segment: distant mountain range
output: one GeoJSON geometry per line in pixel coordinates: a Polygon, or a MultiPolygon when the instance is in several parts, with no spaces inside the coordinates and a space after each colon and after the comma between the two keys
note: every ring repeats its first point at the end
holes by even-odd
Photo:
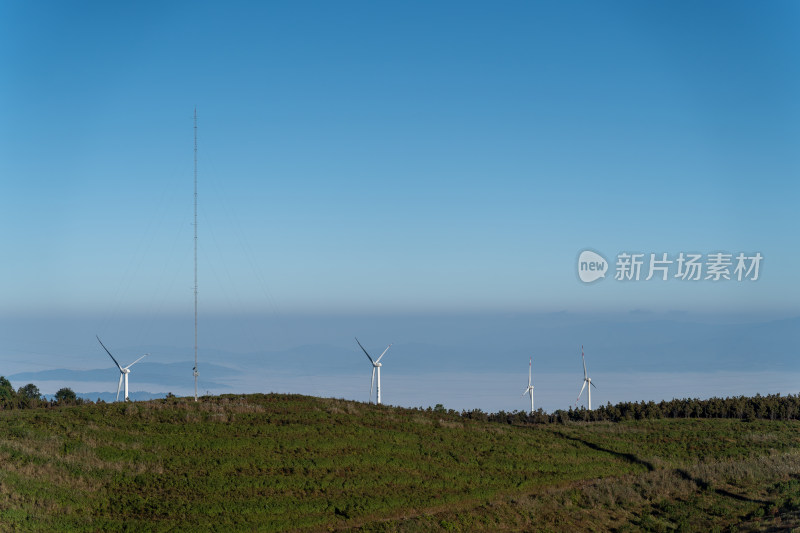
{"type": "MultiPolygon", "coordinates": [[[[79,393],[75,392],[77,397],[94,402],[101,400],[106,403],[110,403],[116,401],[116,393],[102,392],[89,392],[79,393]]],[[[129,399],[133,401],[144,401],[165,398],[168,393],[152,393],[144,391],[137,391],[135,392],[129,392],[129,399]]],[[[44,395],[49,400],[54,400],[54,395],[44,395]]]]}
{"type": "MultiPolygon", "coordinates": [[[[83,370],[59,369],[52,369],[33,372],[20,372],[7,377],[14,383],[27,382],[37,383],[42,381],[83,382],[106,382],[117,385],[119,377],[119,370],[115,367],[99,369],[83,370]]],[[[193,362],[173,363],[160,363],[149,361],[145,365],[144,361],[134,366],[129,378],[131,384],[144,383],[162,386],[169,390],[177,383],[184,383],[190,380],[193,366],[193,362]]],[[[240,371],[225,366],[210,364],[204,364],[203,369],[203,386],[207,388],[222,389],[230,387],[222,381],[214,381],[223,378],[227,378],[237,375],[240,371]],[[210,376],[211,380],[205,378],[210,376]]]]}

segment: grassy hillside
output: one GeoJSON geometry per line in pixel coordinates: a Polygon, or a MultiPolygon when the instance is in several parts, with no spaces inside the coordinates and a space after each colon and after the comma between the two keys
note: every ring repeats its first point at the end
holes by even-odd
{"type": "Polygon", "coordinates": [[[106,404],[0,412],[0,530],[152,531],[214,529],[219,531],[360,529],[384,531],[477,530],[720,530],[772,528],[790,529],[800,525],[800,421],[672,419],[520,426],[464,419],[457,414],[377,406],[348,401],[284,395],[253,395],[205,398],[198,402],[177,398],[127,404],[106,404]]]}

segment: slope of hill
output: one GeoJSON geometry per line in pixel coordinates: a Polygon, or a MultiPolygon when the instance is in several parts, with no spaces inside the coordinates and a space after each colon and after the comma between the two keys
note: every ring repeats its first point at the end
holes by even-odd
{"type": "Polygon", "coordinates": [[[800,423],[796,421],[741,420],[650,420],[518,426],[465,419],[453,412],[415,410],[293,395],[250,395],[204,398],[198,403],[178,397],[146,402],[7,411],[0,413],[0,529],[33,531],[296,530],[355,529],[389,531],[474,530],[710,530],[776,528],[787,529],[800,525],[800,423]]]}

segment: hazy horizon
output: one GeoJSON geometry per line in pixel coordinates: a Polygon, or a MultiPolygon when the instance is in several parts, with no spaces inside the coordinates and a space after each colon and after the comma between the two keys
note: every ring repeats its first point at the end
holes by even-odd
{"type": "MultiPolygon", "coordinates": [[[[785,348],[800,342],[800,317],[764,319],[741,316],[631,313],[623,314],[520,313],[421,316],[275,317],[263,316],[208,318],[201,322],[199,353],[199,391],[205,393],[291,392],[366,401],[371,367],[349,332],[357,335],[368,350],[377,355],[391,342],[382,373],[384,402],[411,407],[441,404],[457,410],[479,408],[488,411],[525,409],[520,394],[526,384],[528,358],[532,356],[538,405],[550,411],[571,407],[583,380],[579,346],[584,345],[589,371],[599,389],[594,391],[593,402],[609,402],[782,393],[797,393],[796,378],[800,376],[792,352],[785,348]],[[211,343],[203,342],[206,335],[216,339],[211,343]]],[[[5,347],[4,372],[16,387],[32,382],[48,395],[66,385],[81,393],[104,390],[113,393],[119,373],[93,336],[100,319],[42,320],[28,318],[5,322],[0,338],[5,347]],[[35,335],[36,330],[50,331],[46,341],[35,335]]],[[[193,317],[137,321],[127,317],[106,324],[100,336],[123,365],[149,351],[150,356],[135,366],[131,375],[131,391],[192,395],[193,317]]]]}

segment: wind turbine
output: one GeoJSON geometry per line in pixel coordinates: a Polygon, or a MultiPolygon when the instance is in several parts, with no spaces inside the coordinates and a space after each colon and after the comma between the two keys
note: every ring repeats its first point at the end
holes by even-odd
{"type": "Polygon", "coordinates": [[[131,367],[149,354],[148,352],[132,363],[125,367],[122,367],[102,342],[99,338],[99,336],[96,336],[101,345],[111,358],[121,372],[116,399],[118,401],[120,390],[122,388],[123,380],[124,378],[124,401],[129,401],[128,392],[129,391],[128,384],[128,376],[130,373],[130,367],[131,367]]]}
{"type": "Polygon", "coordinates": [[[373,366],[372,379],[370,389],[369,401],[371,402],[372,396],[372,389],[375,382],[376,372],[377,370],[377,387],[376,391],[377,399],[377,404],[381,404],[380,370],[382,365],[381,366],[380,360],[392,345],[391,343],[375,361],[373,359],[356,338],[355,339],[370,361],[373,366]]]}
{"type": "Polygon", "coordinates": [[[591,387],[596,387],[592,382],[592,381],[588,374],[585,361],[585,357],[583,349],[583,345],[581,345],[581,353],[583,361],[584,373],[584,382],[578,397],[576,401],[576,408],[579,401],[583,391],[587,384],[589,385],[588,390],[588,409],[591,410],[591,387]]]}
{"type": "Polygon", "coordinates": [[[531,402],[531,414],[535,413],[534,412],[534,398],[533,394],[534,390],[534,387],[532,383],[532,357],[529,361],[529,377],[528,386],[522,394],[523,397],[526,394],[530,394],[531,402]]]}

